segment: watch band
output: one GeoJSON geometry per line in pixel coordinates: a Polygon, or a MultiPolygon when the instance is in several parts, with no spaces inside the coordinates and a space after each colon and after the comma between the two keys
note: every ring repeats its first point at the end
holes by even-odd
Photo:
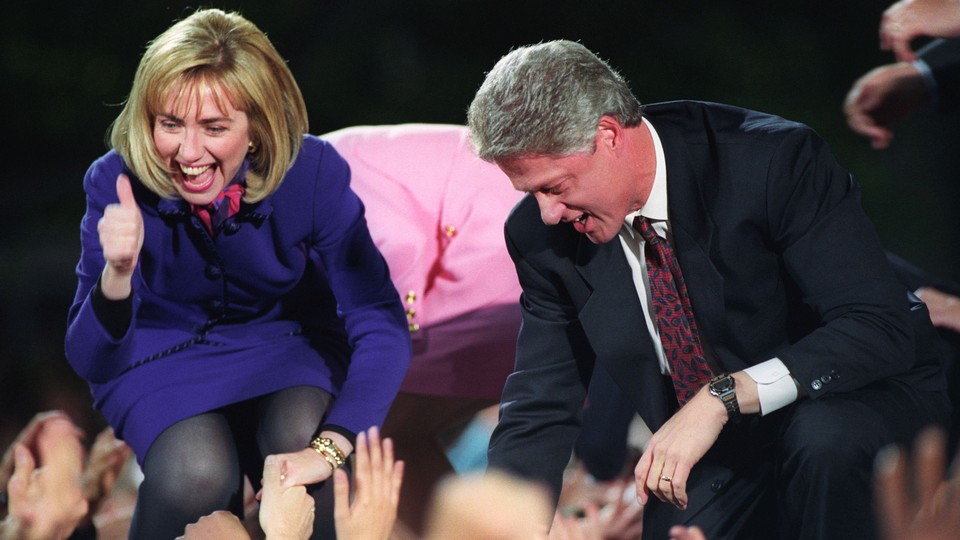
{"type": "Polygon", "coordinates": [[[736,394],[736,383],[734,378],[728,374],[722,374],[712,378],[709,383],[709,392],[720,399],[727,411],[729,419],[735,422],[739,421],[740,417],[740,409],[736,394]]]}

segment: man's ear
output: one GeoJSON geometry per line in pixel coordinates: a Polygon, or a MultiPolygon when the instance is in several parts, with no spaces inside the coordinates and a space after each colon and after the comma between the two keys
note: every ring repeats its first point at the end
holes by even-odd
{"type": "Polygon", "coordinates": [[[602,145],[611,150],[619,151],[624,143],[624,128],[616,118],[608,115],[603,115],[598,122],[596,144],[598,148],[602,145]]]}

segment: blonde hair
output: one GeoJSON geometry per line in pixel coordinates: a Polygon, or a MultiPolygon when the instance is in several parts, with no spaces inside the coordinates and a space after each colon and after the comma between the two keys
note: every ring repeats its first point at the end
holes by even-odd
{"type": "Polygon", "coordinates": [[[208,88],[222,110],[226,100],[236,109],[245,112],[248,118],[251,149],[244,199],[250,203],[262,200],[276,189],[297,157],[308,128],[306,108],[300,90],[286,64],[264,33],[241,15],[213,9],[198,11],[173,25],[149,44],[139,64],[129,96],[111,128],[110,142],[146,187],[161,197],[172,198],[178,194],[171,177],[174,172],[158,153],[153,142],[154,121],[174,91],[177,106],[187,99],[199,99],[208,88]]]}

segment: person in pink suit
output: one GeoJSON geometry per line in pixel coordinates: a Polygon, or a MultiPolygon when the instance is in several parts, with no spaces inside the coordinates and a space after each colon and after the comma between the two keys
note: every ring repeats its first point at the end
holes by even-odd
{"type": "Polygon", "coordinates": [[[405,305],[415,355],[383,427],[384,436],[394,438],[397,458],[406,461],[408,482],[403,485],[398,515],[404,526],[421,534],[424,511],[437,480],[452,470],[439,436],[469,421],[478,411],[498,402],[504,382],[513,368],[517,335],[520,323],[519,284],[503,240],[503,222],[521,194],[512,189],[500,169],[475,157],[464,126],[421,124],[349,127],[323,136],[347,160],[352,172],[352,187],[366,205],[366,215],[373,240],[388,262],[393,280],[405,305]]]}

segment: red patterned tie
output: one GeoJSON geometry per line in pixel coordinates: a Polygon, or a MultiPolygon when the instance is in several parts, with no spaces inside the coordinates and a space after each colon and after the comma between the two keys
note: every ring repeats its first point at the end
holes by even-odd
{"type": "Polygon", "coordinates": [[[691,305],[680,267],[669,244],[657,234],[646,217],[637,217],[634,222],[634,228],[638,230],[646,243],[645,256],[654,314],[666,358],[671,371],[673,383],[680,407],[690,400],[700,388],[708,383],[713,374],[705,359],[691,305]]]}
{"type": "Polygon", "coordinates": [[[204,224],[211,236],[215,236],[221,224],[227,219],[237,213],[240,207],[240,202],[244,192],[244,188],[242,184],[238,183],[233,183],[223,190],[212,203],[206,206],[191,205],[193,213],[199,217],[204,224]]]}

